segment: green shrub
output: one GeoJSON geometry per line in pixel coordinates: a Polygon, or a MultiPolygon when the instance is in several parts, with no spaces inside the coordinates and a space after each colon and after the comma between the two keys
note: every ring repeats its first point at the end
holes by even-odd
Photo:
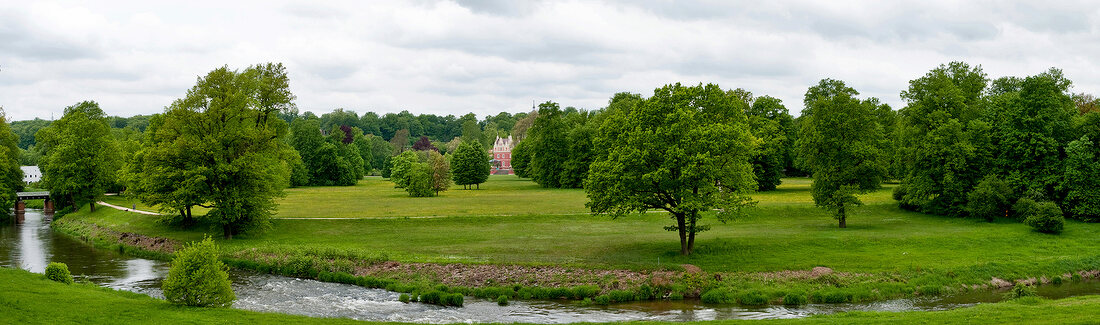
{"type": "Polygon", "coordinates": [[[572,297],[574,293],[570,289],[564,288],[553,288],[549,290],[549,298],[554,299],[568,299],[572,297]]]}
{"type": "Polygon", "coordinates": [[[1061,210],[1054,202],[1040,202],[1034,213],[1026,217],[1025,224],[1042,233],[1057,234],[1063,230],[1064,224],[1064,218],[1061,210]]]}
{"type": "Polygon", "coordinates": [[[594,298],[593,300],[595,304],[602,305],[607,305],[611,303],[611,299],[608,295],[604,294],[606,295],[600,295],[594,298]]]}
{"type": "Polygon", "coordinates": [[[766,295],[759,291],[753,290],[741,294],[738,300],[741,304],[746,305],[753,305],[755,306],[760,305],[764,305],[768,303],[768,299],[766,295]]]}
{"type": "Polygon", "coordinates": [[[846,303],[852,301],[853,295],[845,290],[835,289],[827,290],[816,291],[811,294],[809,298],[813,301],[820,303],[846,303]]]}
{"type": "Polygon", "coordinates": [[[1011,189],[1007,183],[995,175],[989,175],[982,179],[968,195],[968,200],[966,209],[971,216],[983,218],[988,221],[992,221],[997,217],[1004,217],[1006,212],[1010,206],[1009,196],[1012,194],[1011,189]]]}
{"type": "Polygon", "coordinates": [[[1079,282],[1083,280],[1082,276],[1078,273],[1073,273],[1071,276],[1071,280],[1075,282],[1079,282]]]}
{"type": "Polygon", "coordinates": [[[737,302],[737,297],[735,293],[732,289],[724,287],[709,290],[703,293],[701,297],[701,301],[705,303],[724,304],[728,304],[737,302]]]}
{"type": "Polygon", "coordinates": [[[446,306],[454,306],[459,307],[463,306],[464,300],[464,296],[459,293],[453,293],[451,294],[443,295],[440,304],[446,306]]]}
{"type": "Polygon", "coordinates": [[[509,305],[508,304],[508,296],[504,295],[499,295],[496,300],[498,305],[503,306],[509,305]]]}
{"type": "Polygon", "coordinates": [[[176,257],[171,263],[169,273],[161,286],[168,301],[177,304],[192,306],[215,306],[220,307],[229,306],[236,298],[226,271],[226,267],[218,258],[218,250],[213,241],[208,237],[200,242],[192,242],[176,253],[176,257]]]}
{"type": "Polygon", "coordinates": [[[593,285],[588,285],[586,286],[577,286],[572,289],[574,299],[581,299],[585,298],[594,297],[598,295],[600,291],[600,287],[593,285]]]}
{"type": "Polygon", "coordinates": [[[636,300],[633,292],[625,290],[612,290],[607,294],[613,302],[628,302],[636,300]]]}
{"type": "Polygon", "coordinates": [[[1030,216],[1034,214],[1038,211],[1038,207],[1039,203],[1033,199],[1028,197],[1024,197],[1019,199],[1013,204],[1012,209],[1015,217],[1020,221],[1024,221],[1030,216]]]}
{"type": "Polygon", "coordinates": [[[71,274],[66,264],[62,263],[55,262],[51,262],[46,268],[44,273],[47,279],[58,282],[67,284],[71,284],[74,282],[71,274]]]}
{"type": "Polygon", "coordinates": [[[801,305],[806,304],[807,300],[806,295],[799,293],[787,293],[783,298],[783,304],[788,305],[801,305]]]}
{"type": "Polygon", "coordinates": [[[1060,276],[1055,276],[1051,279],[1051,283],[1055,285],[1061,285],[1063,282],[1064,281],[1062,277],[1060,276]]]}
{"type": "Polygon", "coordinates": [[[1017,299],[1025,297],[1031,297],[1036,296],[1036,292],[1032,288],[1027,286],[1023,284],[1017,283],[1006,295],[1008,299],[1017,299]]]}
{"type": "Polygon", "coordinates": [[[424,303],[440,305],[443,300],[443,293],[436,290],[431,290],[419,295],[419,301],[424,303]]]}

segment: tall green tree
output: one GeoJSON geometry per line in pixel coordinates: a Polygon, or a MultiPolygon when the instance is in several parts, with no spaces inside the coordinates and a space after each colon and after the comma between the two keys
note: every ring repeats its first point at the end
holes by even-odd
{"type": "Polygon", "coordinates": [[[824,79],[807,91],[805,100],[807,117],[802,126],[800,149],[813,173],[812,194],[816,205],[833,211],[840,228],[846,228],[847,207],[863,204],[855,194],[879,188],[885,169],[882,163],[880,143],[883,139],[882,131],[873,114],[875,101],[862,101],[855,97],[860,93],[838,80],[824,79]]]}
{"type": "MultiPolygon", "coordinates": [[[[294,108],[294,95],[289,92],[289,78],[282,64],[268,64],[250,66],[242,71],[221,67],[200,78],[184,97],[172,103],[164,114],[165,123],[155,132],[162,139],[157,146],[179,146],[178,157],[169,157],[164,161],[189,160],[194,162],[182,167],[190,173],[188,181],[195,182],[200,205],[212,209],[203,217],[211,223],[222,227],[224,238],[231,239],[234,235],[250,230],[262,230],[270,227],[270,218],[276,207],[275,198],[281,196],[289,182],[290,170],[286,138],[290,130],[278,114],[294,108]]],[[[160,177],[154,173],[144,177],[160,177]]]]}
{"type": "Polygon", "coordinates": [[[449,162],[438,151],[430,150],[428,153],[428,165],[431,171],[431,187],[437,196],[441,191],[445,191],[450,187],[452,180],[452,175],[449,162]]]}
{"type": "Polygon", "coordinates": [[[13,132],[8,123],[4,109],[0,106],[0,216],[8,215],[12,208],[15,202],[15,192],[23,190],[23,174],[20,168],[20,159],[21,149],[18,147],[19,137],[13,132]]]}
{"type": "Polygon", "coordinates": [[[414,151],[405,151],[398,155],[391,158],[392,169],[390,174],[390,178],[397,188],[404,188],[409,185],[412,165],[419,163],[419,159],[417,155],[414,151]]]}
{"type": "Polygon", "coordinates": [[[995,80],[992,92],[992,111],[989,115],[993,126],[991,130],[994,153],[994,165],[1000,174],[1004,175],[1006,181],[1018,194],[1033,190],[1042,193],[1049,199],[1060,200],[1062,194],[1055,190],[1064,172],[1065,145],[1076,138],[1072,122],[1078,111],[1068,90],[1072,84],[1059,69],[1051,69],[1046,72],[1020,79],[1008,77],[995,80]]]}
{"type": "Polygon", "coordinates": [[[1079,139],[1069,143],[1066,150],[1067,154],[1063,179],[1061,186],[1066,193],[1063,206],[1071,217],[1088,222],[1100,222],[1100,163],[1097,159],[1100,154],[1100,147],[1086,135],[1079,139]]]}
{"type": "Polygon", "coordinates": [[[454,184],[461,185],[468,190],[470,185],[474,185],[479,189],[481,184],[487,180],[491,169],[490,158],[479,141],[463,141],[461,145],[457,148],[451,162],[454,184]]]}
{"type": "MultiPolygon", "coordinates": [[[[600,128],[594,144],[597,152],[602,152],[592,164],[585,185],[588,202],[586,206],[595,214],[608,214],[615,218],[656,209],[667,211],[675,223],[664,229],[677,232],[680,239],[680,253],[687,256],[693,252],[697,233],[708,230],[710,226],[700,224],[700,219],[709,211],[713,211],[719,220],[724,222],[733,218],[750,202],[744,194],[756,188],[749,156],[758,142],[750,133],[742,107],[736,104],[738,99],[713,84],[693,86],[675,84],[656,89],[653,96],[632,106],[612,110],[600,128]]],[[[540,119],[544,113],[553,114],[549,109],[539,112],[540,119]]]]}
{"type": "Polygon", "coordinates": [[[763,142],[755,149],[752,160],[754,172],[758,186],[757,190],[762,191],[774,190],[780,184],[786,167],[791,157],[791,147],[788,133],[793,119],[779,99],[768,96],[753,98],[751,94],[746,91],[736,92],[742,100],[753,135],[763,142]]]}
{"type": "Polygon", "coordinates": [[[917,207],[921,211],[934,214],[960,216],[966,214],[968,193],[990,170],[991,159],[990,126],[979,117],[983,116],[987,102],[983,95],[989,82],[981,67],[973,67],[961,62],[954,62],[935,68],[920,78],[910,81],[910,87],[900,94],[908,103],[901,111],[900,133],[901,148],[897,154],[906,164],[900,168],[903,176],[901,187],[905,194],[901,199],[901,205],[917,207]]]}
{"type": "Polygon", "coordinates": [[[565,120],[564,113],[557,103],[547,101],[539,105],[538,115],[525,141],[529,141],[531,158],[529,162],[527,174],[537,183],[544,187],[551,187],[555,188],[562,187],[562,168],[569,159],[569,142],[568,138],[569,128],[565,120]]]}
{"type": "Polygon", "coordinates": [[[43,175],[42,185],[51,192],[52,197],[59,198],[58,203],[67,204],[76,209],[79,204],[87,203],[94,212],[96,200],[104,194],[107,188],[116,182],[120,165],[117,143],[111,135],[106,116],[97,103],[90,101],[85,101],[66,108],[64,116],[36,134],[37,146],[44,154],[40,164],[43,175]]]}

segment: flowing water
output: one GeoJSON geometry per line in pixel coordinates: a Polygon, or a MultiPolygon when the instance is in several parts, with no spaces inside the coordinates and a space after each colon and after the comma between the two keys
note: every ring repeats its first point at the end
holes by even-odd
{"type": "MultiPolygon", "coordinates": [[[[691,321],[698,320],[796,318],[812,315],[850,311],[881,311],[942,310],[1001,300],[1002,292],[981,291],[933,299],[901,299],[869,303],[845,304],[812,304],[798,307],[778,306],[751,307],[732,305],[709,305],[690,300],[675,302],[664,301],[617,304],[609,306],[587,306],[573,302],[551,301],[514,301],[507,306],[498,306],[496,302],[468,297],[464,307],[445,307],[416,303],[400,303],[397,293],[378,289],[234,270],[230,276],[238,298],[232,307],[240,309],[324,317],[337,317],[363,320],[431,323],[508,322],[555,323],[642,320],[691,321]]],[[[84,279],[106,287],[137,292],[161,298],[160,283],[169,270],[165,262],[131,257],[105,250],[98,250],[78,240],[56,233],[49,228],[50,217],[37,210],[27,210],[22,221],[13,221],[0,226],[0,266],[21,268],[41,274],[49,262],[65,262],[77,279],[84,279]]],[[[1100,281],[1089,281],[1057,286],[1041,286],[1038,291],[1040,295],[1051,298],[1100,293],[1100,281]]]]}

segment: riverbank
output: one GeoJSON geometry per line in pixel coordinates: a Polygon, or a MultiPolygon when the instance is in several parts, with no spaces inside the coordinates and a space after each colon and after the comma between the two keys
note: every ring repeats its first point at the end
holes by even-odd
{"type": "MultiPolygon", "coordinates": [[[[714,230],[700,234],[694,256],[678,256],[674,234],[660,229],[669,222],[663,214],[638,214],[616,219],[568,212],[583,208],[583,190],[543,189],[530,182],[512,177],[494,177],[479,191],[452,190],[437,198],[411,198],[381,179],[366,179],[357,186],[291,189],[281,203],[279,216],[303,219],[276,220],[273,231],[218,242],[231,265],[271,273],[348,282],[406,292],[446,286],[446,290],[487,298],[506,295],[516,298],[591,298],[594,303],[703,296],[706,301],[743,304],[784,303],[788,296],[809,302],[859,302],[1002,288],[1018,283],[1036,284],[1096,276],[1100,267],[1100,225],[1068,221],[1064,234],[1056,236],[1032,232],[1027,226],[1006,220],[993,222],[933,216],[899,210],[889,196],[890,187],[861,196],[867,205],[853,210],[849,229],[838,229],[826,211],[812,207],[807,179],[786,179],[777,191],[754,194],[761,206],[750,211],[749,217],[724,225],[711,220],[714,230]],[[531,214],[527,202],[540,202],[538,214],[502,215],[468,215],[489,212],[480,205],[531,214]],[[342,208],[341,219],[324,219],[334,206],[342,208]],[[380,212],[393,213],[410,217],[386,217],[380,212]]],[[[61,229],[111,245],[130,239],[126,247],[165,240],[177,243],[202,239],[205,234],[218,235],[216,228],[176,229],[156,222],[156,217],[105,208],[91,213],[85,209],[61,218],[61,229]]]]}
{"type": "MultiPolygon", "coordinates": [[[[213,309],[175,306],[164,301],[140,294],[103,288],[89,284],[67,285],[46,280],[42,275],[16,269],[0,268],[0,315],[0,323],[17,324],[60,324],[67,323],[124,324],[131,323],[188,324],[198,323],[211,324],[247,323],[258,324],[395,324],[362,322],[346,319],[329,319],[247,311],[225,308],[213,309]]],[[[802,319],[786,320],[697,322],[692,324],[864,324],[894,322],[908,323],[962,324],[985,323],[1073,324],[1089,324],[1100,318],[1100,296],[1093,295],[1056,300],[1032,299],[982,305],[946,311],[928,312],[858,312],[816,316],[802,319]]]]}

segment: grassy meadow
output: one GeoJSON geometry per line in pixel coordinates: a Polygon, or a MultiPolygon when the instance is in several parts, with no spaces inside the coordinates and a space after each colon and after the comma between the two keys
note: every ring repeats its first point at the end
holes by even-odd
{"type": "MultiPolygon", "coordinates": [[[[891,187],[861,196],[866,205],[851,210],[848,229],[839,229],[829,213],[812,205],[807,179],[786,179],[777,191],[758,193],[752,197],[760,203],[744,218],[723,224],[710,217],[703,220],[714,228],[698,236],[695,254],[687,257],[679,256],[677,235],[661,229],[672,222],[664,213],[637,214],[615,219],[585,213],[583,190],[544,189],[531,182],[510,176],[494,176],[478,190],[453,189],[433,198],[410,198],[387,181],[370,177],[354,187],[322,187],[290,189],[281,202],[278,218],[305,218],[275,220],[273,230],[218,243],[228,253],[258,247],[321,247],[385,253],[390,259],[403,262],[520,264],[531,265],[570,265],[590,268],[647,270],[688,263],[713,272],[765,272],[808,269],[822,265],[841,272],[911,274],[932,272],[950,277],[955,282],[975,284],[988,282],[991,277],[1018,278],[1060,275],[1071,271],[1100,269],[1100,225],[1068,221],[1062,235],[1040,234],[1011,219],[993,222],[928,215],[901,210],[890,197],[891,187]]],[[[219,230],[201,227],[183,231],[157,223],[155,217],[109,209],[99,209],[94,213],[81,212],[70,217],[119,230],[186,241],[201,239],[205,232],[217,237],[219,230]]]]}
{"type": "MultiPolygon", "coordinates": [[[[145,295],[103,288],[88,284],[67,285],[46,280],[44,276],[17,269],[0,268],[0,315],[0,323],[15,324],[61,324],[65,323],[120,324],[146,323],[153,319],[160,324],[378,324],[345,319],[331,319],[246,311],[226,308],[202,308],[178,306],[145,295]]],[[[1058,300],[1044,300],[1038,299],[997,303],[937,312],[856,312],[817,316],[801,319],[785,320],[697,322],[697,324],[799,324],[818,323],[841,324],[873,324],[890,322],[942,324],[1001,323],[1056,324],[1089,324],[1100,318],[1100,296],[1085,296],[1058,300]]]]}

